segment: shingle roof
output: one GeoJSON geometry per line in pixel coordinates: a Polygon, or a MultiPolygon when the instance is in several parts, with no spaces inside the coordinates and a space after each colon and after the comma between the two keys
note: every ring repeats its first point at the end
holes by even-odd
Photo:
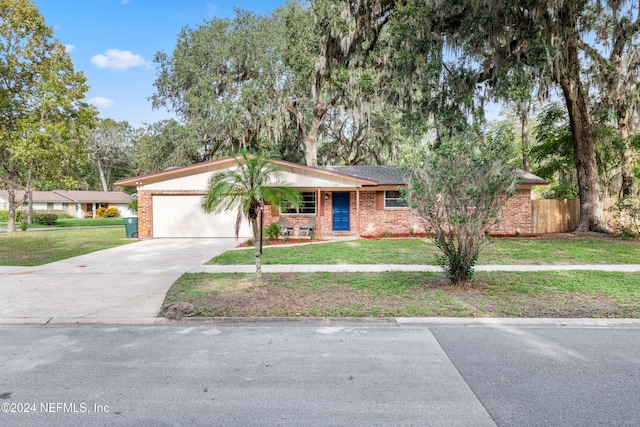
{"type": "MultiPolygon", "coordinates": [[[[33,191],[32,194],[33,200],[37,202],[69,202],[69,199],[61,195],[48,191],[33,191]]],[[[15,198],[16,202],[21,202],[24,197],[24,191],[15,191],[15,198]]],[[[0,199],[8,200],[8,190],[0,190],[0,199]]]]}
{"type": "Polygon", "coordinates": [[[111,191],[107,192],[97,191],[67,190],[54,190],[54,192],[67,198],[73,201],[87,203],[87,202],[91,203],[95,202],[104,203],[127,204],[131,202],[131,196],[122,192],[111,191]]]}
{"type": "Polygon", "coordinates": [[[357,165],[359,166],[321,166],[319,168],[357,177],[377,181],[379,185],[404,185],[404,180],[402,174],[397,167],[393,166],[357,165]]]}
{"type": "MultiPolygon", "coordinates": [[[[402,174],[396,166],[356,165],[358,166],[321,166],[319,168],[357,177],[377,181],[379,185],[406,185],[402,174]]],[[[523,178],[521,184],[542,185],[549,184],[546,180],[523,170],[517,169],[523,178]]]]}

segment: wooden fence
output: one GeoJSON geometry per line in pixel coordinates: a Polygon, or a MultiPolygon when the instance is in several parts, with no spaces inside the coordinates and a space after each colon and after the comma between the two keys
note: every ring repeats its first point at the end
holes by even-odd
{"type": "MultiPolygon", "coordinates": [[[[536,234],[565,232],[573,230],[577,227],[580,219],[580,206],[579,199],[554,200],[532,200],[532,233],[536,234]]],[[[608,198],[603,200],[603,208],[606,221],[611,221],[612,216],[609,208],[614,205],[617,199],[613,198],[608,198]]]]}

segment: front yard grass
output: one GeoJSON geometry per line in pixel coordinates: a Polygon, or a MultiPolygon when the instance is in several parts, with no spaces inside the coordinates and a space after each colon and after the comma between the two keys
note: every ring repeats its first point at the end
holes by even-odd
{"type": "Polygon", "coordinates": [[[263,274],[263,282],[255,283],[253,274],[221,274],[191,273],[183,275],[170,290],[165,301],[165,307],[178,302],[186,302],[195,306],[191,316],[215,317],[408,317],[471,317],[640,318],[640,274],[591,271],[563,271],[559,272],[505,272],[477,273],[471,287],[463,289],[452,286],[441,274],[417,272],[350,273],[263,274]]]}
{"type": "Polygon", "coordinates": [[[57,229],[49,231],[35,231],[11,233],[0,233],[0,265],[7,266],[35,266],[129,243],[136,240],[126,239],[125,228],[123,224],[122,227],[86,229],[57,229]]]}
{"type": "MultiPolygon", "coordinates": [[[[123,218],[67,218],[59,217],[54,226],[48,226],[40,224],[28,224],[26,228],[53,228],[76,227],[80,226],[84,227],[97,226],[95,227],[112,226],[117,226],[124,225],[123,218]]],[[[20,230],[22,223],[17,221],[15,225],[17,230],[20,230]]],[[[7,222],[0,222],[0,227],[5,228],[7,227],[7,222]]]]}
{"type": "MultiPolygon", "coordinates": [[[[566,237],[562,238],[507,238],[491,239],[490,244],[481,251],[477,264],[631,264],[640,263],[640,242],[598,237],[566,237]]],[[[410,238],[408,239],[363,239],[347,241],[283,247],[279,246],[263,246],[262,264],[419,264],[436,265],[435,256],[440,252],[430,239],[410,238]]],[[[253,249],[230,251],[211,260],[208,264],[255,264],[253,249]]]]}

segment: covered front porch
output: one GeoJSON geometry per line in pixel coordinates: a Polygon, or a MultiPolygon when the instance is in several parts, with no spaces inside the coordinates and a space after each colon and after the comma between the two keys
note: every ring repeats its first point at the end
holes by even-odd
{"type": "Polygon", "coordinates": [[[298,208],[286,208],[281,211],[275,207],[268,207],[263,218],[263,226],[266,227],[274,221],[289,228],[289,237],[314,237],[320,239],[324,239],[332,237],[349,236],[360,237],[360,188],[329,190],[331,189],[301,189],[304,203],[298,208]]]}

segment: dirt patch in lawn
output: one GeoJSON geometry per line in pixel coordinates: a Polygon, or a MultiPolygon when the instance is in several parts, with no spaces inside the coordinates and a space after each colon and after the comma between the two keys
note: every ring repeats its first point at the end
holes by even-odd
{"type": "Polygon", "coordinates": [[[174,303],[183,302],[191,304],[194,309],[184,316],[205,317],[433,317],[484,317],[579,318],[588,317],[607,318],[640,317],[640,301],[622,302],[612,297],[578,292],[567,293],[553,290],[526,292],[499,290],[493,285],[477,282],[467,288],[452,286],[448,280],[438,276],[410,275],[406,282],[398,281],[391,276],[385,283],[385,277],[363,276],[359,275],[357,280],[347,273],[333,274],[329,276],[317,273],[301,274],[265,274],[262,282],[256,283],[251,275],[225,276],[222,286],[216,285],[216,279],[192,280],[188,287],[174,286],[167,296],[164,307],[166,312],[174,303]]]}

